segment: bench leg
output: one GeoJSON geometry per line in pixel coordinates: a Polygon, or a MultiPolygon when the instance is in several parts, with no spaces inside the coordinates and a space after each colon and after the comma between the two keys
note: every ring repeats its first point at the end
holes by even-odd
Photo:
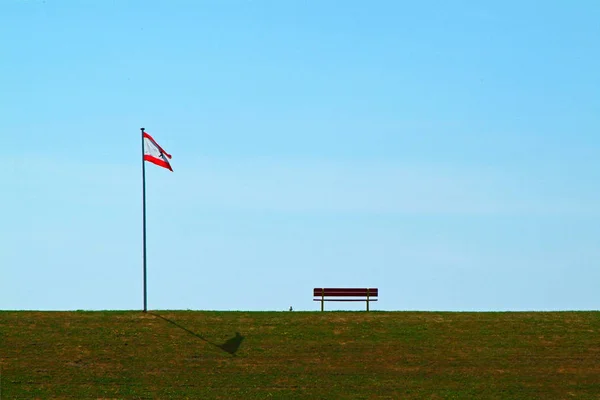
{"type": "Polygon", "coordinates": [[[366,311],[369,311],[369,305],[370,301],[368,299],[366,302],[366,311]]]}

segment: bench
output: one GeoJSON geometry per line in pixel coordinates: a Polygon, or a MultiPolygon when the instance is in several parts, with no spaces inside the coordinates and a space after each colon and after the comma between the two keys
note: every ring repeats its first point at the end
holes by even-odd
{"type": "Polygon", "coordinates": [[[324,301],[366,301],[366,311],[369,311],[369,303],[372,301],[377,301],[378,292],[378,288],[314,288],[313,301],[321,301],[321,311],[324,311],[324,301]]]}

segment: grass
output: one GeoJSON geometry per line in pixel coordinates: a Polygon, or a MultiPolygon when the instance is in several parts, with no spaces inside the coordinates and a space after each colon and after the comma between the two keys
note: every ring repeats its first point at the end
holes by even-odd
{"type": "Polygon", "coordinates": [[[600,312],[519,313],[319,312],[222,312],[160,311],[150,313],[112,312],[0,312],[0,339],[1,399],[157,399],[412,399],[600,399],[600,312]]]}

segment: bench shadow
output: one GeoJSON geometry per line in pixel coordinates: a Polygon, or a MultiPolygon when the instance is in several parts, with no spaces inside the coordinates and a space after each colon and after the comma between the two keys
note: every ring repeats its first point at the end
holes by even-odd
{"type": "Polygon", "coordinates": [[[225,352],[229,353],[230,355],[235,356],[244,338],[239,332],[236,332],[235,336],[229,339],[222,344],[218,344],[213,342],[183,326],[178,323],[158,314],[148,312],[148,314],[161,319],[174,326],[203,341],[206,343],[218,348],[225,352]]]}

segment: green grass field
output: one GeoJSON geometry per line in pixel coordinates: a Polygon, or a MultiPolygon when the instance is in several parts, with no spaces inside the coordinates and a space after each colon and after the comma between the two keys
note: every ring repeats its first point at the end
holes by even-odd
{"type": "Polygon", "coordinates": [[[1,399],[69,398],[86,399],[160,399],[179,398],[202,399],[411,399],[600,399],[600,312],[522,313],[318,312],[222,312],[158,311],[146,314],[139,312],[0,312],[0,333],[1,399]]]}

